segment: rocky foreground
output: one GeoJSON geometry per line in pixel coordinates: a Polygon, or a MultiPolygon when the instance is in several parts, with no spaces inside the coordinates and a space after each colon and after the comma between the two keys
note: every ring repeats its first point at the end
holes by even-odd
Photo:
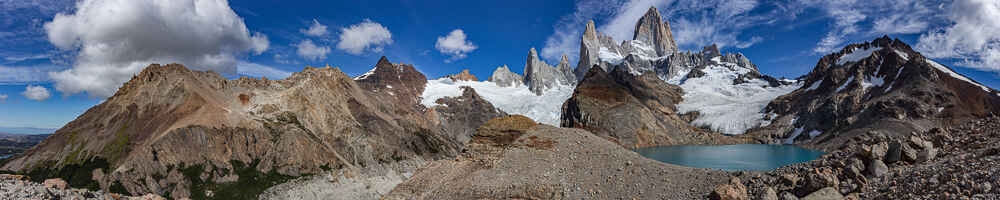
{"type": "Polygon", "coordinates": [[[51,179],[41,183],[34,182],[27,180],[27,177],[19,175],[0,174],[0,199],[8,200],[31,199],[77,199],[81,200],[86,199],[98,199],[102,200],[107,199],[149,200],[162,200],[163,198],[152,194],[134,197],[100,191],[92,191],[85,189],[72,189],[66,187],[66,182],[58,179],[51,179]]]}
{"type": "Polygon", "coordinates": [[[382,199],[686,199],[704,199],[713,186],[723,183],[729,175],[723,171],[689,168],[665,164],[642,157],[638,154],[607,140],[580,129],[558,128],[546,125],[540,125],[523,116],[512,116],[491,120],[478,129],[463,154],[454,159],[429,162],[382,199]]]}
{"type": "Polygon", "coordinates": [[[855,137],[839,149],[811,162],[794,165],[767,172],[734,173],[733,182],[718,186],[711,196],[716,199],[990,199],[1000,199],[1000,167],[1000,146],[1000,117],[993,116],[942,129],[935,129],[922,133],[914,133],[908,138],[892,138],[883,133],[873,131],[855,137]]]}

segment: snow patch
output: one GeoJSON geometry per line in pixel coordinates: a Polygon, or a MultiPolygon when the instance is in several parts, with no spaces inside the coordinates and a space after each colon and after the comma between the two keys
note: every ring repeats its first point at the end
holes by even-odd
{"type": "Polygon", "coordinates": [[[904,52],[898,50],[894,50],[899,56],[905,60],[909,60],[908,56],[909,55],[904,52]]]}
{"type": "Polygon", "coordinates": [[[367,78],[369,76],[374,74],[377,67],[374,67],[367,72],[352,79],[355,80],[359,80],[367,78]]]}
{"type": "MultiPolygon", "coordinates": [[[[777,87],[771,87],[767,81],[757,79],[753,79],[741,84],[733,84],[733,80],[737,79],[742,74],[749,73],[750,69],[740,68],[733,68],[717,65],[711,65],[702,70],[706,74],[702,77],[685,79],[679,86],[683,88],[685,92],[682,102],[677,105],[679,113],[685,113],[697,111],[701,114],[691,124],[698,126],[708,126],[713,130],[726,134],[742,134],[747,130],[762,125],[765,117],[764,109],[768,103],[779,96],[789,93],[801,87],[801,83],[785,85],[777,87]]],[[[719,60],[718,56],[712,60],[719,60]]]]}
{"type": "Polygon", "coordinates": [[[790,136],[784,140],[784,143],[787,144],[793,144],[795,139],[801,135],[803,131],[803,128],[795,128],[790,136]]]}
{"type": "Polygon", "coordinates": [[[812,139],[822,134],[824,132],[817,130],[813,130],[809,132],[808,135],[810,138],[811,139],[812,139]]]}
{"type": "Polygon", "coordinates": [[[421,96],[421,104],[427,107],[431,107],[441,105],[434,102],[439,98],[461,96],[462,93],[461,86],[468,86],[473,88],[482,98],[508,114],[520,114],[539,122],[559,127],[562,104],[571,96],[574,90],[573,86],[558,85],[545,91],[542,95],[537,95],[529,90],[527,86],[519,85],[508,87],[503,87],[499,86],[495,83],[486,81],[453,81],[448,78],[440,78],[442,79],[429,80],[425,90],[421,96]]]}
{"type": "Polygon", "coordinates": [[[836,93],[838,93],[848,86],[854,79],[854,76],[850,76],[849,79],[840,86],[839,86],[835,92],[836,93]]]}
{"type": "Polygon", "coordinates": [[[883,85],[884,83],[884,78],[880,77],[868,77],[861,82],[861,86],[866,89],[872,87],[879,87],[883,85]]]}
{"type": "Polygon", "coordinates": [[[614,52],[609,52],[611,51],[604,47],[601,47],[599,51],[599,55],[598,56],[601,61],[604,61],[612,64],[615,65],[621,64],[624,59],[624,56],[614,52]]]}
{"type": "Polygon", "coordinates": [[[943,65],[940,64],[932,60],[928,59],[925,60],[932,66],[943,72],[944,72],[957,79],[962,80],[979,87],[983,89],[984,91],[988,92],[992,91],[989,88],[975,82],[951,70],[943,65]]]}
{"type": "Polygon", "coordinates": [[[838,65],[843,65],[849,62],[856,62],[868,57],[874,52],[879,50],[883,48],[879,47],[874,47],[876,48],[861,49],[863,50],[854,49],[853,52],[844,55],[839,58],[837,62],[838,65]]]}
{"type": "Polygon", "coordinates": [[[811,86],[807,88],[806,91],[809,91],[817,89],[822,83],[823,81],[823,79],[819,79],[821,80],[817,81],[810,85],[811,86]]]}

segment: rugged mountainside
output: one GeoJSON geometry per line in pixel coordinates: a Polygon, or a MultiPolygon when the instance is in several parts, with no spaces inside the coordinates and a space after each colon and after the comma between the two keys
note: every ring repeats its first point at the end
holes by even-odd
{"type": "Polygon", "coordinates": [[[920,132],[973,118],[980,118],[1000,112],[1000,93],[959,74],[947,67],[935,62],[912,50],[906,43],[885,36],[870,42],[849,45],[839,52],[825,56],[819,61],[813,71],[801,78],[804,86],[791,93],[776,99],[766,107],[775,119],[773,124],[757,130],[753,133],[764,137],[783,138],[786,143],[805,143],[821,149],[834,149],[845,143],[847,139],[870,130],[884,131],[895,137],[906,137],[909,132],[920,132]]]}
{"type": "Polygon", "coordinates": [[[511,72],[507,65],[503,65],[495,69],[488,81],[495,83],[499,86],[504,87],[515,87],[523,84],[523,78],[518,74],[511,72]]]}
{"type": "MultiPolygon", "coordinates": [[[[37,179],[57,176],[66,180],[74,187],[98,188],[114,192],[139,194],[152,193],[173,197],[214,198],[253,198],[266,187],[300,175],[320,173],[324,169],[350,168],[409,159],[434,159],[455,155],[462,146],[458,141],[463,133],[449,133],[461,124],[476,124],[473,118],[451,117],[456,113],[428,110],[418,102],[428,80],[410,65],[393,64],[383,57],[372,71],[353,80],[336,68],[307,68],[283,80],[254,79],[244,78],[228,80],[213,72],[192,71],[180,65],[151,65],[120,88],[115,95],[71,122],[40,144],[4,165],[2,169],[26,173],[37,179]]],[[[479,109],[485,116],[496,109],[479,109]]]]}
{"type": "Polygon", "coordinates": [[[610,73],[597,68],[593,68],[578,85],[572,96],[563,106],[561,127],[581,128],[628,148],[684,144],[717,144],[754,142],[745,138],[727,137],[691,126],[677,114],[676,106],[682,99],[683,92],[678,86],[668,84],[651,73],[637,76],[628,72],[623,68],[617,68],[610,73]]]}

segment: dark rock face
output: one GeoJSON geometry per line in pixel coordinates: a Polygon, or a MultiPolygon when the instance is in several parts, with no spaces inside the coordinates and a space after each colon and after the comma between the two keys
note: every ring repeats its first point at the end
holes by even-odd
{"type": "Polygon", "coordinates": [[[443,132],[449,133],[451,138],[455,138],[459,144],[464,144],[468,142],[472,135],[476,133],[476,128],[480,126],[491,119],[506,116],[507,114],[501,111],[485,100],[478,95],[472,87],[462,87],[463,91],[462,96],[441,98],[437,103],[444,106],[435,106],[434,110],[438,112],[442,126],[446,131],[443,132]]]}
{"type": "Polygon", "coordinates": [[[440,113],[423,107],[417,101],[426,84],[426,78],[410,65],[391,63],[383,57],[371,72],[354,80],[336,68],[307,68],[283,80],[274,80],[243,78],[228,80],[215,73],[192,71],[180,65],[151,65],[120,88],[114,96],[87,111],[31,150],[4,164],[0,170],[26,173],[38,178],[59,177],[67,181],[71,186],[134,194],[154,193],[179,198],[187,197],[206,198],[205,188],[212,188],[216,198],[253,198],[270,184],[275,184],[296,176],[321,172],[325,168],[351,168],[408,159],[437,159],[456,155],[463,144],[458,142],[469,134],[468,128],[459,127],[470,123],[475,127],[486,118],[498,115],[498,111],[482,101],[471,91],[464,96],[443,100],[455,105],[440,113]],[[481,117],[457,117],[455,112],[478,111],[481,117]]]}
{"type": "MultiPolygon", "coordinates": [[[[818,62],[814,70],[800,79],[805,83],[802,88],[772,101],[766,111],[778,114],[777,121],[759,135],[771,134],[780,138],[788,137],[794,129],[801,128],[804,132],[819,131],[823,134],[806,142],[821,149],[832,149],[845,142],[848,138],[868,130],[883,130],[895,137],[907,137],[906,133],[925,131],[930,127],[945,125],[966,119],[986,116],[992,113],[1000,113],[1000,98],[994,90],[986,88],[921,55],[899,40],[882,37],[870,42],[849,45],[840,52],[825,56],[818,62]]],[[[804,141],[807,137],[799,137],[797,141],[804,141]]]]}
{"type": "Polygon", "coordinates": [[[610,73],[597,68],[593,68],[578,85],[573,95],[563,106],[561,127],[582,128],[627,148],[677,144],[714,144],[746,142],[745,138],[729,137],[701,130],[691,126],[677,115],[675,104],[681,101],[682,90],[678,87],[664,82],[651,73],[636,76],[628,72],[623,68],[618,68],[610,73]]]}
{"type": "Polygon", "coordinates": [[[510,71],[506,65],[504,65],[499,67],[495,70],[491,76],[488,81],[493,82],[502,87],[507,87],[520,85],[524,83],[523,77],[519,75],[510,71]]]}

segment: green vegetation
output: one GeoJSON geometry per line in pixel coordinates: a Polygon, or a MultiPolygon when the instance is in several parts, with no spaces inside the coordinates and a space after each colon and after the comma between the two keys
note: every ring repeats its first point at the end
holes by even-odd
{"type": "Polygon", "coordinates": [[[240,161],[233,160],[229,163],[234,167],[233,172],[239,176],[238,181],[227,183],[215,183],[213,180],[216,174],[228,174],[226,170],[215,167],[210,174],[207,179],[203,180],[200,177],[205,168],[200,164],[183,167],[179,169],[183,175],[191,181],[192,185],[190,189],[192,194],[191,199],[257,199],[260,194],[269,187],[282,183],[295,178],[291,176],[279,174],[273,169],[268,172],[261,172],[256,169],[260,162],[259,160],[255,160],[248,165],[240,161]],[[205,194],[210,190],[213,195],[210,197],[205,194]]]}
{"type": "Polygon", "coordinates": [[[108,169],[109,165],[105,158],[95,157],[80,163],[67,164],[60,168],[56,167],[56,161],[48,161],[41,163],[40,167],[36,167],[24,174],[30,177],[32,181],[41,182],[46,179],[55,178],[60,178],[64,180],[73,188],[84,188],[95,191],[100,189],[98,182],[92,180],[92,173],[94,170],[99,168],[108,169]]]}
{"type": "Polygon", "coordinates": [[[128,144],[130,140],[129,136],[126,132],[128,126],[122,126],[115,134],[115,138],[108,144],[105,145],[101,153],[102,155],[106,156],[111,163],[117,163],[122,159],[130,152],[130,148],[128,144]]]}

